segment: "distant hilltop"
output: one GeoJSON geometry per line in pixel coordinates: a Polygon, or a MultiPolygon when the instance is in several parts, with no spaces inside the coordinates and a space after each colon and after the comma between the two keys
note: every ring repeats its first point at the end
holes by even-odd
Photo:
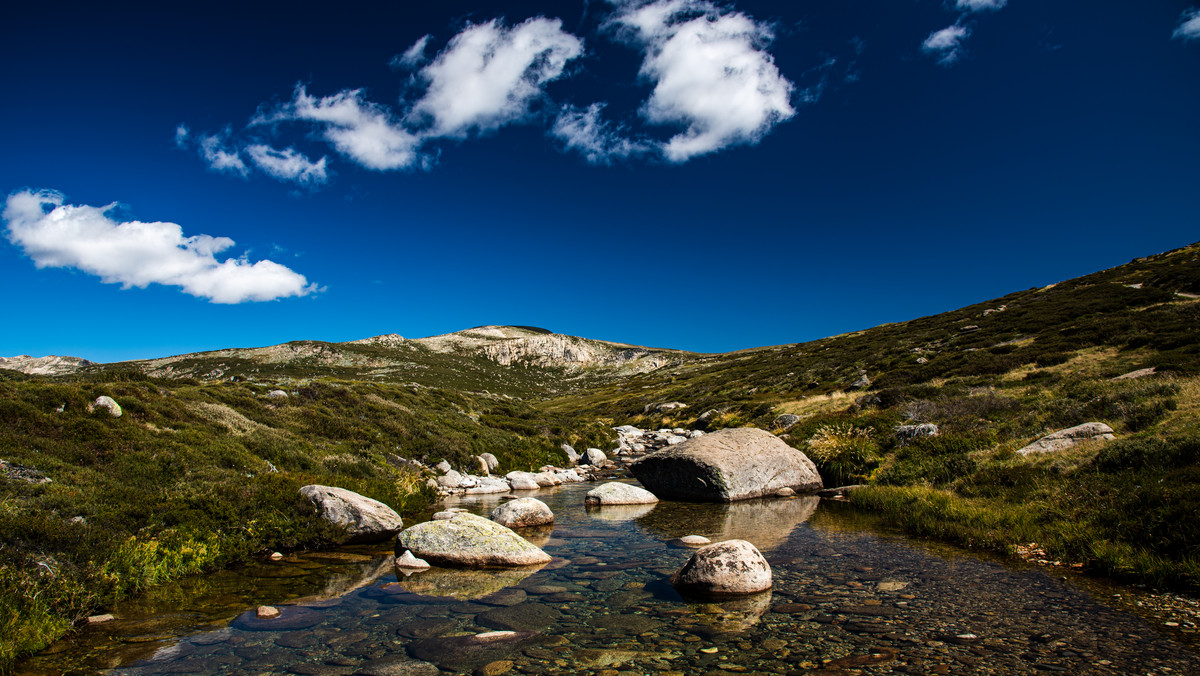
{"type": "Polygon", "coordinates": [[[33,357],[26,354],[13,357],[0,357],[0,368],[18,371],[32,375],[63,375],[72,373],[83,367],[96,365],[88,360],[76,357],[51,355],[42,357],[33,357]]]}

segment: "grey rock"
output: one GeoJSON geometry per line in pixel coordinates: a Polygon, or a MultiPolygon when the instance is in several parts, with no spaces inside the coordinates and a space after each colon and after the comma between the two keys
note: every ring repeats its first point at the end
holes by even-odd
{"type": "Polygon", "coordinates": [[[525,497],[504,503],[496,508],[491,513],[491,519],[500,525],[510,528],[536,526],[554,523],[554,515],[548,506],[537,498],[525,497]]]}
{"type": "Polygon", "coordinates": [[[25,466],[15,463],[11,463],[0,459],[0,476],[9,479],[22,481],[33,484],[41,484],[53,482],[52,480],[43,473],[33,468],[25,466]]]}
{"type": "Polygon", "coordinates": [[[672,434],[666,438],[666,443],[669,445],[676,445],[684,442],[688,440],[688,437],[672,434]]]}
{"type": "Polygon", "coordinates": [[[345,528],[348,542],[368,542],[382,540],[395,535],[404,526],[401,517],[393,510],[383,503],[342,488],[318,485],[308,485],[301,488],[299,492],[313,502],[321,517],[330,522],[345,528]]]}
{"type": "Polygon", "coordinates": [[[896,437],[903,443],[905,443],[919,438],[930,437],[934,437],[939,435],[939,429],[937,425],[933,423],[922,423],[918,424],[907,424],[898,426],[893,430],[896,437]]]}
{"type": "Polygon", "coordinates": [[[434,466],[435,470],[436,470],[440,473],[444,474],[451,471],[452,467],[449,463],[445,461],[441,461],[434,466]]]}
{"type": "Polygon", "coordinates": [[[429,563],[414,556],[411,551],[404,551],[401,555],[396,557],[394,565],[398,568],[412,569],[416,570],[423,569],[427,569],[431,567],[429,563]]]}
{"type": "Polygon", "coordinates": [[[846,496],[850,493],[861,488],[866,486],[861,484],[856,484],[824,489],[819,491],[815,494],[822,498],[842,498],[846,496]]]}
{"type": "Polygon", "coordinates": [[[494,454],[490,453],[482,453],[479,457],[483,459],[487,464],[489,472],[495,471],[498,468],[499,464],[498,460],[494,454]]]}
{"type": "Polygon", "coordinates": [[[443,476],[436,478],[439,485],[445,488],[455,489],[460,487],[464,483],[465,477],[455,470],[450,470],[446,471],[443,476]]]}
{"type": "Polygon", "coordinates": [[[781,488],[788,487],[800,493],[815,491],[824,486],[815,466],[807,456],[765,431],[753,428],[720,430],[649,454],[630,466],[631,473],[651,492],[663,499],[727,502],[771,495],[781,488]]]}
{"type": "Polygon", "coordinates": [[[284,391],[279,389],[275,389],[268,392],[266,397],[270,399],[276,399],[278,400],[287,399],[289,395],[284,391]]]}
{"type": "Polygon", "coordinates": [[[1052,433],[1020,449],[1018,453],[1025,455],[1032,453],[1060,451],[1085,441],[1102,440],[1110,440],[1115,438],[1112,428],[1106,424],[1098,422],[1090,422],[1052,433]]]}
{"type": "Polygon", "coordinates": [[[571,464],[577,464],[581,457],[580,455],[571,445],[564,443],[561,447],[571,464]]]}
{"type": "Polygon", "coordinates": [[[789,429],[801,420],[800,416],[793,414],[782,414],[775,419],[772,424],[773,427],[781,430],[785,430],[789,429]]]}
{"type": "Polygon", "coordinates": [[[643,488],[630,484],[615,482],[608,482],[588,492],[585,499],[585,504],[594,505],[616,505],[651,504],[659,502],[658,498],[651,492],[643,488]]]}
{"type": "Polygon", "coordinates": [[[562,480],[557,477],[553,472],[543,471],[538,473],[534,474],[534,479],[541,488],[551,487],[562,484],[562,480]]]}
{"type": "Polygon", "coordinates": [[[709,596],[732,596],[759,593],[772,587],[772,573],[769,564],[754,545],[744,540],[729,540],[703,547],[695,552],[685,565],[671,577],[671,582],[676,588],[684,592],[709,596]]]}
{"type": "Polygon", "coordinates": [[[1156,367],[1150,367],[1148,368],[1140,369],[1123,374],[1111,379],[1115,381],[1134,379],[1146,377],[1156,374],[1156,367]]]}
{"type": "Polygon", "coordinates": [[[504,493],[512,489],[506,478],[494,477],[482,477],[477,479],[476,485],[465,490],[467,495],[504,493]]]}
{"type": "Polygon", "coordinates": [[[92,404],[92,410],[102,408],[107,410],[112,417],[118,418],[122,416],[122,410],[115,400],[110,397],[102,395],[96,398],[92,404]]]}
{"type": "Polygon", "coordinates": [[[848,390],[859,390],[868,388],[872,382],[868,376],[864,373],[859,376],[860,377],[847,387],[848,390]]]}
{"type": "Polygon", "coordinates": [[[398,550],[407,549],[416,556],[436,565],[467,567],[484,567],[491,566],[510,567],[540,565],[550,562],[551,557],[511,530],[488,519],[470,514],[460,514],[451,519],[421,523],[400,532],[397,538],[398,550]]]}
{"type": "Polygon", "coordinates": [[[473,465],[479,472],[483,476],[490,476],[490,468],[487,460],[480,456],[473,456],[473,465]]]}
{"type": "Polygon", "coordinates": [[[433,663],[402,657],[388,657],[367,662],[359,667],[353,676],[438,676],[440,670],[433,663]]]}
{"type": "Polygon", "coordinates": [[[596,448],[588,448],[585,455],[586,464],[597,466],[601,465],[608,460],[604,452],[596,448]]]}
{"type": "Polygon", "coordinates": [[[505,476],[512,490],[537,490],[541,487],[538,483],[534,474],[529,472],[512,471],[505,476]]]}

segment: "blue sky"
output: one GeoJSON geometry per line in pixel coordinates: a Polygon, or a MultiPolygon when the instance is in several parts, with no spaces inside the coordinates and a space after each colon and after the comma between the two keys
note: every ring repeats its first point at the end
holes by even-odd
{"type": "Polygon", "coordinates": [[[341,341],[390,332],[416,338],[486,324],[535,325],[574,335],[706,352],[796,342],[935,313],[1079,275],[1200,240],[1200,6],[1192,2],[1086,3],[1021,0],[593,1],[574,3],[341,3],[335,8],[210,3],[169,7],[19,6],[7,9],[0,58],[0,189],[7,198],[0,241],[0,283],[9,291],[0,354],[64,354],[109,361],[302,339],[341,341]]]}

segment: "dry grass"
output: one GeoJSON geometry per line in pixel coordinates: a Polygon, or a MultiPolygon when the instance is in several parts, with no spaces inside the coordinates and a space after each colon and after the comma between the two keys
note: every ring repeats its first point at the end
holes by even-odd
{"type": "Polygon", "coordinates": [[[836,391],[828,394],[812,396],[797,400],[782,402],[775,408],[778,414],[794,414],[805,418],[817,415],[838,412],[846,409],[863,393],[859,392],[849,392],[836,391]]]}
{"type": "Polygon", "coordinates": [[[210,421],[226,427],[232,433],[236,435],[244,435],[257,430],[270,429],[265,426],[249,419],[235,410],[222,404],[206,402],[195,402],[189,405],[198,414],[210,421]]]}

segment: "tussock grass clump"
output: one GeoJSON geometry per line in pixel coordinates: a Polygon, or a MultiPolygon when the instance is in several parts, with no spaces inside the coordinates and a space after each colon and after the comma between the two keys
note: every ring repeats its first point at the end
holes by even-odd
{"type": "Polygon", "coordinates": [[[806,453],[813,460],[826,483],[832,485],[842,485],[858,483],[866,480],[879,461],[879,448],[872,437],[872,430],[853,426],[847,424],[822,426],[807,440],[806,453]]]}

